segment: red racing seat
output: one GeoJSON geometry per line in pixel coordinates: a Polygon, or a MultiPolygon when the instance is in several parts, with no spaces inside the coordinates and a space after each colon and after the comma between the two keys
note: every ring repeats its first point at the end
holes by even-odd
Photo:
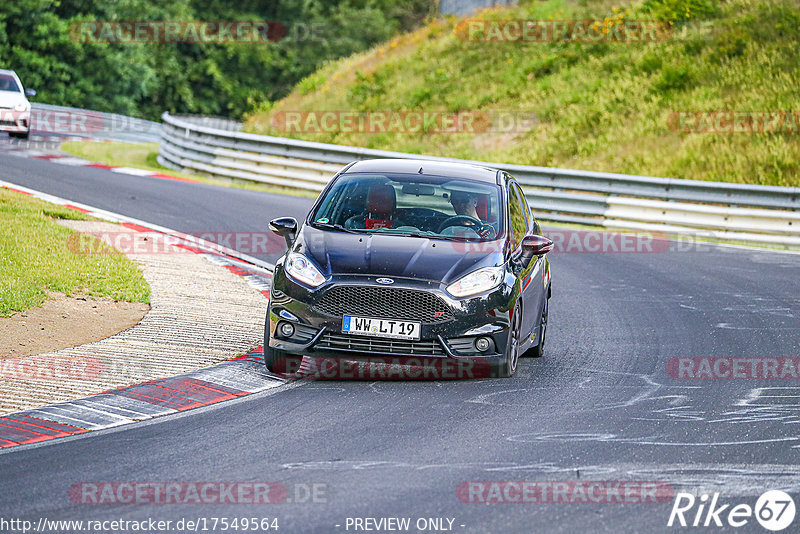
{"type": "Polygon", "coordinates": [[[396,206],[396,193],[394,187],[388,184],[381,184],[379,185],[373,185],[368,192],[367,205],[367,215],[365,223],[366,229],[393,228],[393,219],[396,206]]]}

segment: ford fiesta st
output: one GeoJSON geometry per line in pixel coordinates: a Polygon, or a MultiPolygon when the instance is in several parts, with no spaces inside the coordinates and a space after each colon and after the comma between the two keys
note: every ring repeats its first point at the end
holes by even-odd
{"type": "Polygon", "coordinates": [[[286,217],[270,221],[270,229],[287,240],[288,252],[276,263],[264,331],[264,356],[267,369],[277,372],[298,367],[303,355],[351,360],[375,357],[442,359],[478,359],[488,363],[492,376],[509,377],[516,371],[520,354],[543,355],[551,290],[550,264],[545,255],[554,244],[543,236],[518,182],[504,171],[478,166],[445,162],[388,159],[354,162],[338,173],[324,189],[300,227],[295,219],[286,217]]]}

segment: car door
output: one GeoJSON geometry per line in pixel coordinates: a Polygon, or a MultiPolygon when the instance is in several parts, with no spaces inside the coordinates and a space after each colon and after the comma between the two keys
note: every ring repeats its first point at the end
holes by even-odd
{"type": "MultiPolygon", "coordinates": [[[[535,256],[533,260],[535,263],[532,268],[530,275],[531,279],[528,289],[532,303],[529,309],[533,315],[532,320],[533,328],[532,335],[538,332],[538,325],[545,305],[548,298],[548,292],[550,277],[550,268],[549,259],[545,256],[535,256]]],[[[531,211],[527,199],[523,196],[529,214],[530,226],[530,233],[542,236],[544,236],[541,227],[531,211]]],[[[533,339],[532,347],[539,343],[539,339],[533,339]]]]}
{"type": "MultiPolygon", "coordinates": [[[[544,302],[544,293],[542,283],[543,271],[546,267],[544,257],[533,256],[528,265],[523,267],[521,271],[521,281],[523,305],[523,326],[521,340],[524,344],[529,340],[533,341],[533,346],[539,341],[531,338],[538,330],[538,323],[544,302]]],[[[525,235],[542,233],[532,214],[525,195],[518,183],[513,182],[514,198],[519,202],[521,211],[525,221],[525,235]]]]}
{"type": "Polygon", "coordinates": [[[522,251],[521,244],[522,240],[531,230],[532,222],[529,218],[529,210],[523,193],[519,185],[512,178],[509,182],[509,218],[512,243],[511,248],[511,256],[512,266],[518,279],[521,294],[523,319],[520,340],[524,343],[529,339],[536,325],[538,299],[532,283],[532,275],[536,265],[536,261],[532,260],[526,265],[522,264],[520,258],[522,251]]]}

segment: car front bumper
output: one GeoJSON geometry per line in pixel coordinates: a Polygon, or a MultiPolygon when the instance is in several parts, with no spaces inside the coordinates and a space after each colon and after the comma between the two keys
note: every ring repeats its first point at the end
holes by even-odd
{"type": "MultiPolygon", "coordinates": [[[[279,266],[275,272],[268,313],[269,347],[292,354],[352,360],[382,358],[437,358],[454,359],[467,358],[496,359],[502,357],[506,348],[510,323],[509,311],[513,306],[513,285],[503,284],[490,292],[463,299],[454,299],[439,283],[410,279],[395,278],[390,290],[411,290],[429,293],[440,299],[449,309],[449,316],[441,321],[429,322],[421,321],[420,340],[410,341],[346,333],[342,331],[343,317],[321,309],[320,302],[325,293],[336,287],[387,287],[376,284],[374,277],[353,275],[338,277],[313,290],[305,287],[286,277],[284,272],[279,266]],[[278,327],[284,321],[294,326],[294,335],[287,337],[282,335],[278,327]],[[490,347],[480,352],[475,346],[475,340],[482,337],[489,338],[490,347]]],[[[386,309],[381,311],[380,319],[413,320],[404,315],[404,309],[386,309]]],[[[345,313],[358,316],[369,316],[357,308],[345,313]]]]}
{"type": "Polygon", "coordinates": [[[0,131],[3,131],[17,133],[29,133],[30,129],[30,111],[19,112],[12,109],[0,109],[0,131]]]}

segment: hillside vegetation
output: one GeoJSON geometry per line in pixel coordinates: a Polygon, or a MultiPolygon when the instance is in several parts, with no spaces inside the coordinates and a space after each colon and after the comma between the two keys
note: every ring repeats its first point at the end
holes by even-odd
{"type": "Polygon", "coordinates": [[[800,112],[800,4],[796,1],[758,0],[651,0],[632,2],[550,0],[521,2],[519,8],[486,10],[468,19],[439,19],[365,52],[331,63],[301,81],[286,98],[263,106],[245,122],[248,131],[327,142],[470,159],[658,176],[779,185],[800,186],[800,125],[780,116],[784,112],[800,112]],[[323,133],[288,131],[284,124],[285,112],[298,110],[381,111],[430,110],[520,117],[511,129],[494,128],[470,133],[375,133],[351,127],[323,133]],[[470,22],[514,19],[545,21],[597,19],[609,32],[615,21],[660,20],[671,29],[671,36],[657,42],[518,42],[498,42],[469,38],[470,22]],[[764,116],[743,119],[739,133],[703,132],[703,121],[682,123],[678,112],[778,112],[779,122],[763,122],[764,116]]]}
{"type": "Polygon", "coordinates": [[[432,9],[429,0],[236,0],[169,0],[0,0],[0,68],[16,69],[26,87],[39,91],[35,101],[120,113],[157,120],[163,111],[239,117],[262,102],[284,97],[299,80],[312,73],[327,60],[348,56],[391,38],[396,32],[418,28],[432,9]],[[189,28],[200,27],[202,21],[267,21],[282,29],[264,41],[241,39],[233,31],[222,41],[172,42],[160,32],[132,43],[131,37],[112,31],[115,23],[154,22],[156,28],[165,21],[186,23],[189,28]],[[83,30],[91,27],[109,29],[87,34],[83,30]]]}

